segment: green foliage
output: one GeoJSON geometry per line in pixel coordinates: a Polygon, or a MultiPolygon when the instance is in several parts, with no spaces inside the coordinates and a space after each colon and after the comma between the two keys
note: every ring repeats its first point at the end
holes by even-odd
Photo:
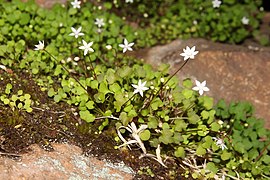
{"type": "MultiPolygon", "coordinates": [[[[132,3],[125,3],[125,1],[117,0],[112,5],[119,10],[121,15],[130,21],[137,22],[142,27],[146,28],[145,32],[141,32],[140,36],[147,34],[149,38],[149,44],[158,42],[160,43],[164,43],[172,39],[178,38],[201,37],[210,39],[214,41],[235,43],[239,43],[249,37],[253,36],[261,43],[265,45],[269,44],[269,39],[263,35],[259,34],[257,30],[263,13],[260,9],[262,2],[261,0],[257,1],[248,0],[242,1],[223,1],[219,8],[213,8],[212,1],[196,0],[185,1],[177,0],[158,0],[154,1],[142,0],[136,0],[132,3]],[[243,24],[240,20],[244,17],[246,17],[250,20],[248,25],[243,24]]],[[[112,2],[107,0],[103,1],[107,3],[112,2]]]]}
{"type": "Polygon", "coordinates": [[[139,171],[138,169],[138,174],[143,175],[144,174],[149,176],[153,178],[155,177],[155,175],[152,171],[149,166],[145,166],[147,167],[140,167],[139,171]]]}
{"type": "Polygon", "coordinates": [[[4,89],[2,90],[1,88],[2,93],[1,94],[0,99],[4,105],[9,105],[14,112],[15,108],[22,110],[24,110],[30,113],[33,109],[31,107],[32,103],[31,96],[30,94],[25,93],[24,94],[22,90],[20,90],[16,93],[13,92],[12,88],[13,88],[12,84],[8,83],[4,89]]]}
{"type": "Polygon", "coordinates": [[[269,168],[270,164],[267,160],[269,157],[269,143],[270,132],[264,128],[263,124],[263,120],[252,117],[253,109],[252,105],[246,102],[232,103],[227,107],[226,103],[222,100],[218,102],[216,109],[216,117],[223,120],[223,130],[229,133],[226,135],[230,137],[230,142],[232,145],[230,151],[224,151],[221,156],[221,160],[228,161],[227,166],[238,170],[238,172],[242,172],[242,177],[252,177],[256,179],[264,179],[260,176],[263,174],[267,176],[270,174],[269,168]],[[247,172],[251,172],[248,175],[247,172]],[[243,174],[246,173],[246,175],[243,174]]]}

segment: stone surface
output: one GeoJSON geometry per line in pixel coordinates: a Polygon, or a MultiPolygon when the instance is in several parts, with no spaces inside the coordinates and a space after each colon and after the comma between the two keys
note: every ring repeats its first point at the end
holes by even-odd
{"type": "Polygon", "coordinates": [[[116,180],[127,180],[132,179],[134,172],[129,168],[125,166],[121,163],[115,164],[110,163],[107,161],[100,161],[95,158],[83,156],[80,148],[73,145],[63,144],[53,144],[55,151],[51,152],[45,151],[41,149],[38,145],[33,145],[29,147],[33,150],[28,153],[23,154],[20,161],[16,161],[9,158],[0,157],[0,179],[15,180],[53,180],[57,179],[68,180],[116,180]]]}
{"type": "Polygon", "coordinates": [[[176,40],[167,45],[153,47],[137,56],[144,59],[146,62],[156,66],[162,63],[169,63],[171,66],[171,72],[174,72],[183,62],[183,58],[180,54],[186,46],[196,46],[196,50],[199,50],[199,53],[194,60],[190,60],[187,64],[177,75],[180,79],[184,79],[188,77],[201,81],[206,80],[210,91],[206,94],[219,99],[224,98],[227,102],[232,101],[249,101],[255,105],[257,117],[265,118],[266,122],[266,127],[270,129],[270,93],[269,89],[270,85],[270,47],[258,47],[249,45],[245,46],[240,46],[216,43],[201,39],[191,39],[189,40],[176,40]]]}
{"type": "MultiPolygon", "coordinates": [[[[35,0],[36,3],[42,7],[46,8],[50,8],[55,4],[57,3],[62,4],[66,4],[67,0],[35,0]]],[[[29,1],[27,0],[21,0],[24,2],[29,1]]]]}

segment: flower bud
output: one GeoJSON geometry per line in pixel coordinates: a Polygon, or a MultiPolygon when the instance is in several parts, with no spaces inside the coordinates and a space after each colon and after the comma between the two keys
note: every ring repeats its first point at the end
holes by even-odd
{"type": "Polygon", "coordinates": [[[160,79],[161,83],[164,83],[165,79],[163,78],[160,79]]]}
{"type": "Polygon", "coordinates": [[[109,50],[113,49],[112,48],[112,46],[110,45],[106,45],[106,49],[109,50]]]}

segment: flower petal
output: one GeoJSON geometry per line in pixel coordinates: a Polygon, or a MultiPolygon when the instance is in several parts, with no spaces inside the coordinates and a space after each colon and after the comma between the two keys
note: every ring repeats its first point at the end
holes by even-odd
{"type": "Polygon", "coordinates": [[[128,42],[126,38],[124,39],[124,43],[127,47],[128,46],[128,42]]]}
{"type": "Polygon", "coordinates": [[[204,80],[201,84],[201,86],[205,86],[206,85],[206,81],[204,80]]]}

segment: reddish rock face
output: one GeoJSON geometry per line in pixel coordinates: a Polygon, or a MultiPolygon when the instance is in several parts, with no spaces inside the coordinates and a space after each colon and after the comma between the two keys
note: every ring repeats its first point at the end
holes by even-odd
{"type": "MultiPolygon", "coordinates": [[[[42,7],[49,8],[51,8],[54,4],[58,3],[62,4],[66,4],[67,0],[35,0],[36,3],[42,7]]],[[[22,0],[23,2],[27,2],[29,0],[22,0]]]]}
{"type": "Polygon", "coordinates": [[[121,163],[117,164],[113,164],[105,161],[100,161],[95,158],[83,156],[80,148],[72,145],[64,144],[53,144],[55,151],[51,152],[44,151],[36,145],[29,146],[33,150],[27,154],[23,154],[20,161],[15,161],[11,159],[3,157],[0,158],[0,175],[1,179],[16,180],[23,180],[27,179],[36,180],[52,180],[61,179],[78,180],[86,179],[113,180],[117,179],[127,180],[132,179],[133,173],[131,169],[125,166],[121,163]]]}
{"type": "Polygon", "coordinates": [[[142,57],[146,62],[156,66],[162,63],[169,63],[171,66],[171,72],[174,72],[183,62],[183,58],[180,54],[186,46],[191,47],[195,45],[199,53],[194,60],[190,60],[184,68],[177,75],[180,79],[184,79],[188,77],[201,81],[206,80],[210,91],[206,94],[212,96],[217,100],[223,98],[228,102],[233,101],[250,101],[255,107],[255,113],[257,117],[265,118],[266,127],[270,129],[270,72],[270,48],[263,47],[247,46],[249,47],[214,43],[206,40],[198,39],[191,39],[185,41],[181,40],[177,40],[165,46],[159,46],[152,48],[142,57]]]}

